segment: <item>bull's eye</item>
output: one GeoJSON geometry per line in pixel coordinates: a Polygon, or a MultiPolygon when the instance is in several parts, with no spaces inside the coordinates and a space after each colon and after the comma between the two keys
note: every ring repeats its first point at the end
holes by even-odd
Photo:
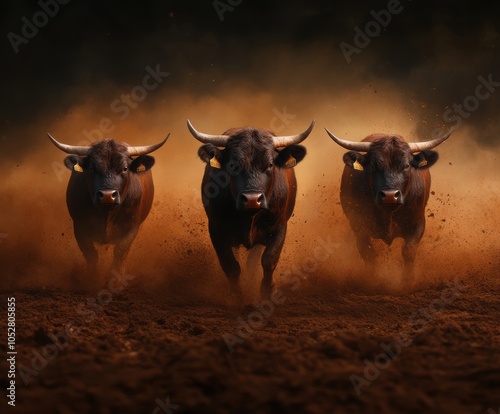
{"type": "Polygon", "coordinates": [[[229,162],[229,168],[232,169],[234,168],[234,163],[233,162],[229,162]]]}
{"type": "Polygon", "coordinates": [[[126,165],[123,169],[123,173],[127,172],[128,171],[128,167],[126,165]]]}
{"type": "Polygon", "coordinates": [[[407,162],[404,166],[404,171],[408,171],[410,167],[410,164],[408,163],[407,162]]]}

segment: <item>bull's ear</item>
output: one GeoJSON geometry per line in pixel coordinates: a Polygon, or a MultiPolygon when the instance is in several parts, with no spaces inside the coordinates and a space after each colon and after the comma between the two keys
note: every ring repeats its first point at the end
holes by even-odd
{"type": "Polygon", "coordinates": [[[200,159],[214,168],[221,168],[222,153],[215,145],[211,144],[205,144],[198,149],[198,155],[200,159]]]}
{"type": "Polygon", "coordinates": [[[350,152],[345,153],[343,157],[343,159],[344,163],[352,168],[360,171],[364,170],[365,156],[357,152],[353,151],[348,151],[350,152]]]}
{"type": "Polygon", "coordinates": [[[439,156],[436,151],[428,150],[424,151],[414,155],[411,163],[413,167],[423,169],[429,168],[437,162],[439,156]]]}
{"type": "Polygon", "coordinates": [[[72,171],[79,172],[83,172],[83,158],[76,155],[69,155],[64,159],[64,163],[67,168],[72,171]]]}
{"type": "Polygon", "coordinates": [[[131,162],[129,168],[132,172],[136,173],[140,173],[148,170],[152,168],[155,162],[155,160],[152,156],[146,155],[140,155],[131,162]]]}
{"type": "Polygon", "coordinates": [[[274,162],[275,165],[281,168],[292,168],[301,161],[306,155],[306,147],[299,145],[291,145],[286,147],[280,151],[274,162]]]}

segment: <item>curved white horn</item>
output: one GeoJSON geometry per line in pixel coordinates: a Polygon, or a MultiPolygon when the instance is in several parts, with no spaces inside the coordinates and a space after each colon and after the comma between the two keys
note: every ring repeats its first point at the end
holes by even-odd
{"type": "Polygon", "coordinates": [[[408,143],[410,147],[411,153],[420,152],[434,148],[442,143],[454,132],[456,128],[452,128],[452,129],[440,137],[429,141],[421,142],[416,142],[408,143]]]}
{"type": "Polygon", "coordinates": [[[152,152],[160,148],[166,142],[170,135],[170,132],[165,139],[161,142],[159,143],[146,146],[140,146],[128,147],[127,150],[129,155],[131,156],[135,156],[144,155],[152,152]]]}
{"type": "Polygon", "coordinates": [[[298,144],[303,141],[308,137],[312,130],[315,124],[315,120],[312,120],[310,126],[304,131],[296,135],[288,136],[277,136],[273,137],[273,143],[275,148],[284,147],[294,144],[298,144]]]}
{"type": "Polygon", "coordinates": [[[370,148],[371,144],[370,142],[355,142],[341,139],[332,134],[326,127],[325,129],[330,138],[343,148],[350,150],[362,152],[368,152],[369,148],[370,148]]]}
{"type": "Polygon", "coordinates": [[[210,143],[218,147],[225,147],[229,138],[229,135],[213,135],[202,133],[196,130],[193,126],[188,119],[187,122],[187,126],[192,135],[199,141],[203,143],[210,143]]]}
{"type": "Polygon", "coordinates": [[[49,138],[56,147],[65,152],[69,154],[84,156],[88,155],[89,152],[91,148],[90,146],[76,146],[64,144],[59,142],[54,138],[52,137],[50,133],[47,133],[47,134],[49,138]]]}

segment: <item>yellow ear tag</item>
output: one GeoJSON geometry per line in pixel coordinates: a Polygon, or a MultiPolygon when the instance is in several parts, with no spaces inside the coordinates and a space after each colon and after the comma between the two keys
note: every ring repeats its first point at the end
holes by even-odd
{"type": "Polygon", "coordinates": [[[75,164],[74,165],[74,171],[82,173],[80,172],[83,172],[83,170],[81,166],[77,163],[75,164]]]}
{"type": "Polygon", "coordinates": [[[297,165],[296,159],[292,156],[290,155],[289,159],[287,161],[284,166],[286,168],[291,168],[297,165]]]}
{"type": "Polygon", "coordinates": [[[353,168],[356,170],[363,171],[364,169],[362,165],[357,161],[359,160],[356,160],[353,164],[353,168]]]}
{"type": "Polygon", "coordinates": [[[146,170],[146,168],[142,163],[137,167],[136,171],[138,172],[142,172],[146,170]]]}
{"type": "Polygon", "coordinates": [[[215,156],[210,160],[210,162],[209,163],[211,167],[220,169],[221,167],[221,166],[218,160],[217,160],[215,156]]]}
{"type": "Polygon", "coordinates": [[[418,167],[422,167],[427,165],[428,163],[426,159],[422,160],[418,165],[418,167]]]}

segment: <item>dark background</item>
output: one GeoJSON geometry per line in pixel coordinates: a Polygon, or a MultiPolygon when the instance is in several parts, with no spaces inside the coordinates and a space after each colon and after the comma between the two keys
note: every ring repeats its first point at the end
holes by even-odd
{"type": "MultiPolygon", "coordinates": [[[[328,91],[333,98],[338,90],[348,88],[350,83],[387,81],[398,87],[413,116],[426,121],[418,127],[420,135],[427,135],[436,127],[446,127],[442,115],[446,108],[473,94],[479,75],[500,79],[500,60],[498,56],[499,8],[497,1],[417,1],[401,0],[402,12],[393,16],[390,24],[359,54],[352,55],[352,64],[347,63],[338,47],[341,41],[353,44],[354,26],[362,28],[373,18],[369,12],[388,8],[386,1],[360,2],[244,0],[231,11],[225,12],[221,21],[212,1],[73,1],[59,7],[59,12],[26,44],[21,44],[16,55],[7,37],[9,31],[20,35],[23,15],[31,20],[40,7],[36,1],[2,2],[0,12],[3,30],[2,95],[0,106],[2,156],[18,163],[25,152],[19,150],[19,145],[46,139],[26,130],[30,123],[52,123],[90,95],[109,101],[120,91],[135,85],[145,66],[157,62],[170,73],[169,94],[179,91],[197,96],[211,95],[223,88],[242,83],[253,88],[284,96],[301,91],[328,91]]],[[[499,93],[493,93],[466,121],[474,130],[472,138],[485,148],[498,146],[498,121],[499,93]]]]}

